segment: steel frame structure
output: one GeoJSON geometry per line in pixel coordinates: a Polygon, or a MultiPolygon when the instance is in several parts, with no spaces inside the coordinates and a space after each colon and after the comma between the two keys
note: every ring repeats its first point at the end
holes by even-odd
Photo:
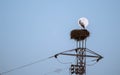
{"type": "Polygon", "coordinates": [[[86,65],[87,61],[86,63],[87,58],[95,58],[96,63],[97,62],[104,57],[102,57],[102,56],[97,53],[96,53],[93,51],[87,48],[86,47],[86,42],[88,35],[89,37],[89,32],[85,29],[82,29],[78,30],[73,30],[71,33],[71,39],[74,39],[76,42],[76,49],[69,50],[59,53],[55,55],[54,56],[56,59],[58,55],[60,55],[73,56],[77,59],[76,60],[75,64],[71,64],[70,69],[69,67],[70,73],[72,75],[86,75],[86,65]],[[67,53],[69,52],[73,52],[73,51],[76,53],[67,53]]]}

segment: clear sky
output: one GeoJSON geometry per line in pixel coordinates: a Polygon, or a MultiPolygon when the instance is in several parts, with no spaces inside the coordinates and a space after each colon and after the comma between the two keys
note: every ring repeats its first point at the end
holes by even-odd
{"type": "MultiPolygon", "coordinates": [[[[0,0],[0,73],[4,72],[17,67],[48,57],[60,52],[71,49],[75,48],[75,41],[71,40],[69,35],[71,30],[80,28],[77,23],[77,20],[81,17],[85,17],[89,19],[89,24],[87,28],[91,33],[91,34],[87,41],[87,48],[88,48],[100,54],[105,57],[100,62],[93,66],[88,66],[87,71],[87,75],[119,75],[120,73],[120,40],[120,0],[0,0]]],[[[61,64],[54,58],[38,63],[37,63],[33,65],[17,70],[4,74],[7,75],[69,75],[69,71],[68,69],[70,65],[71,64],[61,64]]],[[[62,56],[61,61],[67,62],[71,60],[67,58],[62,56]]]]}

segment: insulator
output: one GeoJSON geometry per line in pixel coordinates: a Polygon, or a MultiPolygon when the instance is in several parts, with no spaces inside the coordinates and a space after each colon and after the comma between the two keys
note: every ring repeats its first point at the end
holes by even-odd
{"type": "Polygon", "coordinates": [[[73,66],[72,64],[70,68],[71,74],[75,73],[74,69],[74,65],[73,66]]]}

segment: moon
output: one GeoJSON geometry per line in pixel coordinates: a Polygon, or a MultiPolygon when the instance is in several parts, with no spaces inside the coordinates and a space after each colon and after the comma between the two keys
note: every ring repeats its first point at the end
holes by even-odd
{"type": "Polygon", "coordinates": [[[89,23],[87,18],[83,17],[78,20],[78,24],[82,26],[84,28],[86,28],[87,27],[89,23]]]}

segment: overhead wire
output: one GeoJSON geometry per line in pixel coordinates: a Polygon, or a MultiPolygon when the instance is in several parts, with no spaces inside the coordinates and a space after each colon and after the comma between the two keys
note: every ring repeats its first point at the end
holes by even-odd
{"type": "Polygon", "coordinates": [[[60,61],[57,57],[59,56],[57,55],[62,55],[63,53],[68,52],[75,51],[77,49],[70,49],[72,50],[68,50],[55,54],[54,56],[57,60],[59,63],[64,64],[71,64],[73,62],[64,62],[60,61]]]}
{"type": "Polygon", "coordinates": [[[42,59],[38,60],[24,65],[11,69],[7,71],[1,72],[0,75],[3,75],[13,71],[27,67],[37,63],[42,62],[51,58],[55,56],[52,56],[44,59],[42,59]]]}
{"type": "MultiPolygon", "coordinates": [[[[47,58],[38,60],[24,65],[11,69],[0,73],[0,75],[3,75],[13,71],[27,67],[32,65],[46,60],[54,57],[56,58],[59,54],[66,52],[74,51],[76,49],[71,49],[73,50],[67,50],[60,53],[56,54],[53,56],[51,56],[47,58]]],[[[61,62],[57,59],[60,63],[65,64],[69,64],[67,63],[63,63],[61,62]]]]}
{"type": "MultiPolygon", "coordinates": [[[[37,63],[42,62],[48,59],[55,57],[59,63],[64,64],[71,64],[73,62],[68,62],[66,63],[62,62],[57,58],[59,54],[60,55],[64,55],[65,51],[66,52],[76,51],[76,49],[70,49],[72,50],[68,50],[55,54],[54,56],[46,57],[48,58],[38,60],[24,65],[11,69],[0,73],[0,75],[3,75],[13,71],[27,67],[37,63]]],[[[88,52],[92,53],[93,54],[100,55],[96,53],[91,50],[90,50],[86,48],[88,52]]]]}
{"type": "Polygon", "coordinates": [[[92,66],[98,63],[96,62],[95,62],[91,64],[85,64],[88,66],[92,66]]]}
{"type": "Polygon", "coordinates": [[[56,58],[59,63],[64,64],[71,64],[73,62],[62,62],[57,58],[56,58]]]}
{"type": "Polygon", "coordinates": [[[91,50],[87,48],[86,47],[86,51],[96,55],[100,56],[100,55],[91,50]]]}

